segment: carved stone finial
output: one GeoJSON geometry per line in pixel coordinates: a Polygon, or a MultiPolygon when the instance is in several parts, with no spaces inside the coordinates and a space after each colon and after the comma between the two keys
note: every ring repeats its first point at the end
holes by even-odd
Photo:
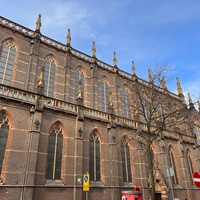
{"type": "Polygon", "coordinates": [[[71,44],[71,38],[70,29],[68,29],[67,40],[67,46],[70,46],[71,44]]]}
{"type": "Polygon", "coordinates": [[[188,93],[188,97],[189,103],[193,103],[191,98],[190,93],[188,93]]]}
{"type": "Polygon", "coordinates": [[[198,100],[198,109],[200,113],[200,102],[198,100]]]}
{"type": "Polygon", "coordinates": [[[167,89],[166,82],[164,76],[163,76],[161,81],[162,87],[165,91],[167,89]]]}
{"type": "Polygon", "coordinates": [[[152,74],[151,76],[151,71],[152,70],[148,69],[148,74],[149,82],[152,83],[153,83],[152,74]]]}
{"type": "Polygon", "coordinates": [[[113,61],[114,63],[114,67],[117,67],[117,63],[116,52],[114,52],[114,56],[113,61]]]}
{"type": "Polygon", "coordinates": [[[96,49],[95,42],[93,40],[92,47],[92,57],[95,57],[96,59],[96,49]]]}
{"type": "Polygon", "coordinates": [[[135,77],[136,73],[136,70],[135,65],[133,60],[132,63],[132,73],[135,77]]]}
{"type": "Polygon", "coordinates": [[[190,93],[188,93],[188,99],[190,108],[194,108],[194,105],[190,95],[190,93]]]}
{"type": "Polygon", "coordinates": [[[178,94],[181,95],[179,94],[183,94],[182,90],[178,77],[176,77],[177,85],[178,94]]]}
{"type": "Polygon", "coordinates": [[[36,28],[35,31],[40,33],[41,23],[41,14],[39,14],[38,17],[36,24],[36,28]]]}
{"type": "Polygon", "coordinates": [[[78,85],[78,94],[77,95],[78,99],[82,99],[83,98],[82,89],[82,84],[81,80],[79,80],[78,85]]]}
{"type": "Polygon", "coordinates": [[[181,85],[178,79],[178,77],[176,78],[177,84],[177,86],[178,94],[183,104],[184,103],[185,105],[185,98],[183,94],[181,85]]]}

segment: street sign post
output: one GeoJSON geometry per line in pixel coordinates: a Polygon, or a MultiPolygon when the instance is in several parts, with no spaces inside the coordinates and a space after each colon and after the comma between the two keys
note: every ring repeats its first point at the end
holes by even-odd
{"type": "Polygon", "coordinates": [[[200,188],[200,173],[196,171],[193,173],[193,181],[196,187],[199,188],[200,188]]]}
{"type": "Polygon", "coordinates": [[[89,190],[89,174],[84,174],[83,177],[83,191],[88,192],[89,190]]]}

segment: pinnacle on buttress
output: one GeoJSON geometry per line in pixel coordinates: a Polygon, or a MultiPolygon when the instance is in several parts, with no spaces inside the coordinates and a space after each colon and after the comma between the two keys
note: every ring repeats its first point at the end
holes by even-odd
{"type": "Polygon", "coordinates": [[[114,58],[113,59],[114,67],[117,67],[117,63],[116,52],[114,52],[114,58]]]}
{"type": "Polygon", "coordinates": [[[164,77],[165,76],[163,76],[161,81],[162,87],[164,90],[167,90],[166,81],[164,77]]]}
{"type": "Polygon", "coordinates": [[[132,63],[132,73],[135,77],[136,75],[136,70],[135,65],[133,60],[132,63]]]}
{"type": "Polygon", "coordinates": [[[181,102],[185,104],[186,102],[185,103],[185,98],[182,91],[182,88],[178,79],[178,77],[176,78],[177,84],[177,86],[178,94],[180,98],[180,100],[183,101],[181,102]]]}
{"type": "Polygon", "coordinates": [[[198,109],[200,113],[200,102],[198,100],[198,109]]]}
{"type": "Polygon", "coordinates": [[[71,38],[70,29],[68,29],[67,38],[67,46],[70,46],[71,44],[71,38]]]}
{"type": "Polygon", "coordinates": [[[190,108],[193,108],[194,106],[193,102],[191,98],[190,93],[188,93],[188,99],[190,108]]]}
{"type": "Polygon", "coordinates": [[[92,57],[96,58],[96,49],[95,42],[93,40],[92,47],[92,57]]]}
{"type": "Polygon", "coordinates": [[[36,32],[40,33],[41,23],[41,14],[39,14],[38,17],[36,24],[36,27],[35,32],[36,32]]]}
{"type": "Polygon", "coordinates": [[[148,69],[148,74],[149,82],[152,83],[153,83],[152,74],[151,76],[151,71],[152,70],[148,69]]]}
{"type": "Polygon", "coordinates": [[[70,29],[68,27],[67,36],[67,46],[70,46],[71,44],[71,38],[70,29]]]}

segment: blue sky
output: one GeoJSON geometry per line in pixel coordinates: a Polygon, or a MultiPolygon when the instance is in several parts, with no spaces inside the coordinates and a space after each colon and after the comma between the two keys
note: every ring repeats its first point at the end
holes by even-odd
{"type": "Polygon", "coordinates": [[[66,44],[67,29],[71,28],[71,43],[72,47],[85,53],[91,55],[91,50],[92,42],[95,41],[97,52],[97,58],[109,64],[113,65],[113,52],[116,51],[118,67],[127,72],[131,73],[131,64],[133,59],[136,67],[136,74],[143,79],[147,74],[147,69],[152,67],[159,66],[166,64],[174,70],[168,75],[172,78],[167,84],[169,90],[176,93],[176,84],[175,77],[179,78],[186,97],[189,91],[194,101],[200,96],[200,0],[165,0],[167,1],[159,0],[103,0],[99,1],[85,0],[33,0],[35,1],[21,0],[17,1],[13,0],[0,0],[1,16],[34,30],[38,14],[42,14],[42,22],[41,33],[53,39],[66,44]]]}

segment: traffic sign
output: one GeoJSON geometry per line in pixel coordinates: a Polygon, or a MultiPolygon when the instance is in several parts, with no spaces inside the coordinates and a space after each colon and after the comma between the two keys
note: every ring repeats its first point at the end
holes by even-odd
{"type": "Polygon", "coordinates": [[[85,192],[89,191],[89,174],[84,174],[83,177],[83,191],[87,191],[85,192]]]}
{"type": "Polygon", "coordinates": [[[193,181],[196,187],[199,188],[200,188],[200,173],[196,171],[196,172],[193,173],[193,181]]]}

